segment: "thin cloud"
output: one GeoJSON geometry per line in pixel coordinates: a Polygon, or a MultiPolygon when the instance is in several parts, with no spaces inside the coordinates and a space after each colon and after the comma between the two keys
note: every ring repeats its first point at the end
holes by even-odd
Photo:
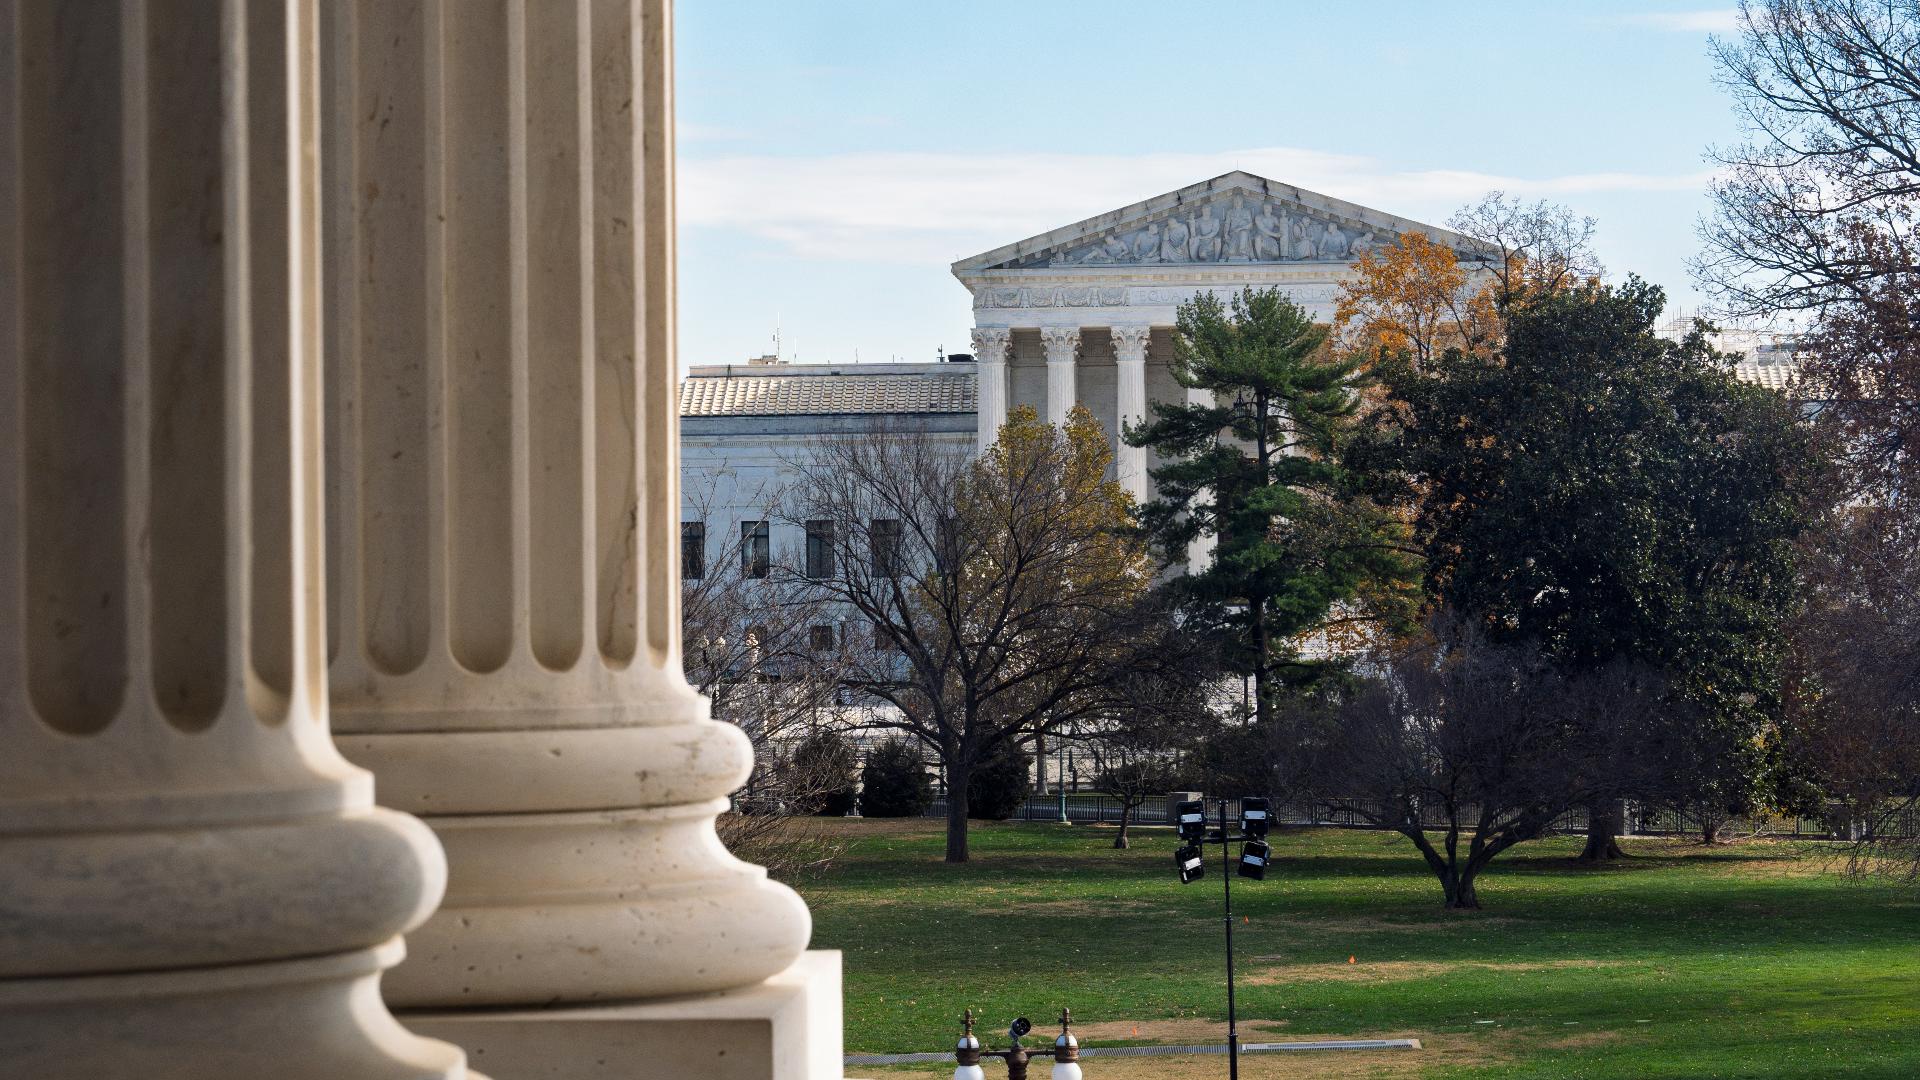
{"type": "Polygon", "coordinates": [[[1073,155],[1037,154],[980,155],[878,152],[792,157],[746,155],[681,158],[678,197],[681,225],[737,230],[761,238],[766,256],[917,264],[942,263],[1123,206],[1238,168],[1396,214],[1437,223],[1452,209],[1497,189],[1522,197],[1568,200],[1590,193],[1699,191],[1712,174],[1657,175],[1617,172],[1526,178],[1463,170],[1391,170],[1375,158],[1271,146],[1216,154],[1073,155]]]}
{"type": "Polygon", "coordinates": [[[1625,22],[1672,32],[1693,33],[1729,33],[1738,29],[1739,11],[1733,8],[1725,8],[1676,12],[1635,14],[1624,16],[1625,22]]]}

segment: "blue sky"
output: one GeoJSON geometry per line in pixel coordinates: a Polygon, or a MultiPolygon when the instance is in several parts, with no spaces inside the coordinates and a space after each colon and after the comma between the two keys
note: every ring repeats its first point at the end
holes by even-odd
{"type": "Polygon", "coordinates": [[[807,362],[933,360],[936,348],[968,349],[969,297],[946,269],[951,261],[1237,168],[1434,224],[1491,189],[1561,201],[1599,220],[1598,250],[1612,280],[1632,271],[1666,287],[1675,306],[1700,302],[1686,271],[1710,171],[1703,150],[1739,137],[1726,97],[1713,85],[1707,35],[1731,29],[1732,10],[1645,0],[1634,2],[1180,2],[937,0],[730,0],[676,5],[682,363],[736,362],[769,350],[778,325],[787,358],[807,362]]]}

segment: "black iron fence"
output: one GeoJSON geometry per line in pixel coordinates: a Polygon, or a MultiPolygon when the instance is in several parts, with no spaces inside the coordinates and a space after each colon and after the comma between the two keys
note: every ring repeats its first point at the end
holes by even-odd
{"type": "MultiPolygon", "coordinates": [[[[1920,839],[1920,810],[1910,807],[1867,821],[1848,821],[1836,813],[1835,820],[1808,818],[1741,818],[1724,822],[1722,835],[1781,837],[1812,839],[1859,839],[1867,829],[1882,839],[1920,839]]],[[[1029,795],[1011,820],[1034,822],[1059,822],[1063,820],[1076,824],[1120,824],[1124,803],[1113,795],[1089,792],[1070,792],[1065,795],[1029,795]]],[[[1274,805],[1274,819],[1281,824],[1354,828],[1380,828],[1360,810],[1322,805],[1274,805]]],[[[1696,817],[1674,809],[1630,806],[1627,814],[1630,834],[1700,836],[1706,825],[1696,817]]],[[[1169,825],[1167,797],[1155,796],[1134,808],[1128,819],[1132,824],[1169,825]]],[[[1577,809],[1556,820],[1550,831],[1564,833],[1585,833],[1588,814],[1577,809]]],[[[1442,812],[1432,808],[1422,814],[1423,823],[1436,828],[1446,824],[1442,812]]],[[[925,813],[930,817],[945,817],[946,799],[937,799],[925,813]]],[[[1238,800],[1229,800],[1231,813],[1238,814],[1238,800]]]]}

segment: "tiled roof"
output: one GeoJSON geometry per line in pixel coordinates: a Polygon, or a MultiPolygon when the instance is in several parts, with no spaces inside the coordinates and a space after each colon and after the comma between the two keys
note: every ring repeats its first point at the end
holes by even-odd
{"type": "Polygon", "coordinates": [[[869,414],[969,413],[976,410],[976,379],[971,372],[960,374],[844,374],[814,375],[696,376],[683,379],[680,388],[680,415],[686,417],[869,414]]]}

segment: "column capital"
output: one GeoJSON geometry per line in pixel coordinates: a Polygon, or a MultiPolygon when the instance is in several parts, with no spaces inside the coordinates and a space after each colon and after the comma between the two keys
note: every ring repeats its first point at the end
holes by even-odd
{"type": "Polygon", "coordinates": [[[1144,362],[1152,330],[1151,325],[1137,324],[1111,327],[1110,333],[1117,361],[1122,362],[1144,362]]]}
{"type": "Polygon", "coordinates": [[[1011,329],[1007,327],[976,327],[971,330],[971,339],[977,361],[983,363],[1004,363],[1011,344],[1011,329]]]}
{"type": "Polygon", "coordinates": [[[1077,326],[1052,326],[1041,328],[1041,335],[1048,363],[1071,363],[1075,361],[1081,340],[1081,328],[1077,326]]]}

